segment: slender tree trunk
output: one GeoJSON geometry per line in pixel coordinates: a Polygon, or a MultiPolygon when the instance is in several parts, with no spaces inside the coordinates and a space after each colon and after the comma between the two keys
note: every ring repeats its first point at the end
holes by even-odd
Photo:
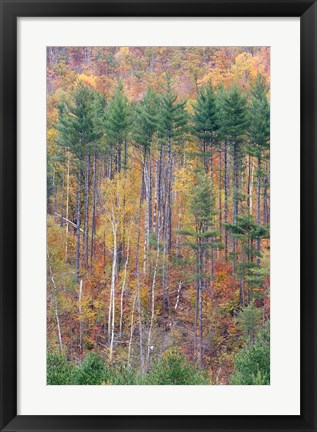
{"type": "Polygon", "coordinates": [[[168,172],[167,176],[168,180],[167,191],[167,253],[170,258],[171,246],[171,239],[172,225],[171,227],[172,221],[172,166],[173,164],[171,150],[171,140],[169,136],[168,141],[168,172]]]}
{"type": "Polygon", "coordinates": [[[148,335],[148,339],[147,360],[147,370],[149,370],[150,364],[151,343],[152,331],[154,321],[155,311],[155,296],[156,276],[158,268],[160,249],[160,232],[158,232],[158,243],[157,250],[156,259],[153,277],[152,283],[151,296],[151,316],[149,330],[148,335]]]}
{"type": "Polygon", "coordinates": [[[80,353],[84,352],[83,351],[83,327],[82,300],[82,290],[83,282],[81,278],[79,288],[79,296],[78,300],[79,306],[79,323],[80,327],[79,332],[79,341],[80,353]]]}
{"type": "MultiPolygon", "coordinates": [[[[261,164],[261,159],[262,158],[258,157],[258,166],[257,185],[257,225],[261,225],[261,164]]],[[[257,255],[257,259],[256,260],[258,266],[260,263],[260,256],[259,258],[260,250],[260,240],[259,236],[256,240],[257,255]]]]}
{"type": "Polygon", "coordinates": [[[88,153],[87,151],[86,158],[86,163],[84,193],[84,247],[84,263],[86,268],[88,268],[88,244],[89,220],[89,210],[88,212],[89,204],[89,185],[90,163],[90,158],[88,153]]]}
{"type": "Polygon", "coordinates": [[[252,165],[251,172],[250,190],[250,214],[252,217],[253,211],[253,191],[254,175],[254,165],[252,165]]]}
{"type": "MultiPolygon", "coordinates": [[[[80,236],[81,214],[81,168],[79,165],[78,170],[78,179],[77,200],[77,218],[76,223],[77,227],[76,232],[76,281],[77,285],[79,283],[80,261],[80,236]]],[[[79,160],[79,164],[81,164],[81,160],[79,160]]]]}
{"type": "Polygon", "coordinates": [[[219,149],[219,175],[218,192],[219,212],[219,231],[222,238],[222,152],[220,146],[219,149]]]}
{"type": "Polygon", "coordinates": [[[69,223],[69,190],[70,170],[70,162],[69,153],[67,150],[67,167],[66,186],[66,226],[65,233],[66,231],[65,240],[65,262],[69,261],[68,260],[68,243],[69,223]]]}
{"type": "Polygon", "coordinates": [[[157,233],[158,221],[157,222],[158,204],[158,196],[159,176],[159,165],[158,148],[157,143],[156,141],[155,154],[155,181],[154,200],[153,219],[153,230],[156,234],[157,233]]]}
{"type": "Polygon", "coordinates": [[[251,160],[251,156],[249,153],[248,158],[248,173],[247,190],[247,205],[249,212],[250,216],[252,214],[251,207],[251,170],[252,170],[251,165],[252,165],[251,160]]]}
{"type": "MultiPolygon", "coordinates": [[[[234,171],[233,176],[234,174],[233,189],[233,223],[236,224],[237,220],[239,204],[238,206],[239,199],[238,198],[239,185],[238,166],[238,145],[235,141],[234,146],[234,150],[233,155],[234,159],[233,164],[234,162],[234,171]]],[[[234,236],[233,238],[233,274],[235,274],[236,270],[236,240],[234,236]]]]}
{"type": "Polygon", "coordinates": [[[137,288],[137,298],[139,318],[139,335],[140,355],[141,371],[144,372],[144,363],[143,342],[143,330],[142,319],[141,296],[140,275],[139,264],[139,260],[140,238],[140,233],[141,229],[140,225],[141,219],[142,195],[143,184],[144,176],[144,164],[142,170],[142,182],[140,192],[138,218],[137,224],[138,224],[137,242],[136,253],[136,266],[137,288]]]}
{"type": "Polygon", "coordinates": [[[198,324],[199,306],[199,256],[198,249],[199,247],[198,243],[198,239],[196,239],[197,252],[196,253],[196,270],[197,274],[196,291],[195,308],[194,329],[194,350],[195,360],[197,360],[197,328],[198,324]]]}
{"type": "Polygon", "coordinates": [[[54,221],[56,224],[56,220],[57,204],[57,187],[55,177],[56,175],[55,170],[54,168],[53,179],[53,186],[54,202],[53,209],[54,221]]]}
{"type": "Polygon", "coordinates": [[[199,281],[199,330],[199,363],[201,370],[203,367],[203,317],[202,319],[203,313],[202,292],[202,263],[203,259],[202,252],[202,240],[200,237],[199,242],[199,277],[198,281],[199,281]]]}
{"type": "MultiPolygon", "coordinates": [[[[228,145],[226,141],[225,143],[225,152],[224,169],[225,193],[224,214],[224,219],[226,225],[228,222],[228,196],[229,184],[228,163],[228,145]]],[[[228,231],[226,228],[225,233],[225,256],[227,260],[228,258],[228,231]]]]}
{"type": "Polygon", "coordinates": [[[64,214],[64,196],[65,178],[65,174],[63,171],[62,182],[62,186],[61,190],[62,194],[61,196],[60,211],[61,216],[60,219],[60,227],[63,228],[64,222],[62,215],[64,214]]]}
{"type": "Polygon", "coordinates": [[[114,339],[115,331],[114,327],[115,321],[115,281],[116,275],[117,253],[117,227],[115,222],[112,223],[113,241],[113,262],[112,266],[111,285],[111,300],[110,298],[111,306],[111,332],[110,349],[109,358],[110,362],[112,361],[113,351],[114,339]]]}
{"type": "Polygon", "coordinates": [[[134,295],[132,308],[131,315],[131,319],[130,332],[130,336],[128,349],[128,353],[127,362],[129,368],[130,366],[130,362],[132,346],[133,336],[134,331],[135,327],[134,323],[135,305],[137,297],[137,293],[134,295]]]}
{"type": "Polygon", "coordinates": [[[93,266],[94,254],[95,244],[94,246],[96,231],[96,211],[97,189],[97,163],[96,152],[94,152],[93,167],[93,190],[92,217],[91,238],[90,259],[90,268],[92,272],[93,266]]]}
{"type": "Polygon", "coordinates": [[[54,288],[54,303],[55,315],[58,335],[59,347],[61,354],[63,350],[63,346],[61,328],[60,321],[58,311],[57,289],[57,288],[52,270],[51,266],[49,265],[50,274],[52,283],[54,288]]]}
{"type": "Polygon", "coordinates": [[[124,273],[121,291],[120,304],[120,317],[119,334],[120,338],[122,337],[123,319],[123,299],[126,285],[127,273],[127,269],[129,261],[130,238],[130,231],[129,231],[127,248],[125,265],[124,269],[124,273]]]}

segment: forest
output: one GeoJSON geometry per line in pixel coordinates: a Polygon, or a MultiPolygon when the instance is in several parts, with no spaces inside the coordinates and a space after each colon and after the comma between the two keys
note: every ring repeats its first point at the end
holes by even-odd
{"type": "Polygon", "coordinates": [[[54,385],[208,384],[215,385],[270,385],[270,49],[266,47],[47,47],[47,383],[54,385]]]}

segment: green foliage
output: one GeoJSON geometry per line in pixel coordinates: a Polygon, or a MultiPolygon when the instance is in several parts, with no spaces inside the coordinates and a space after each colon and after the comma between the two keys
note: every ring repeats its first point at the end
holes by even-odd
{"type": "Polygon", "coordinates": [[[47,385],[70,385],[75,383],[76,377],[76,366],[69,362],[64,355],[55,353],[48,353],[47,360],[47,385]]]}
{"type": "Polygon", "coordinates": [[[128,100],[124,93],[123,83],[119,81],[116,88],[113,96],[108,105],[106,126],[107,132],[108,140],[113,144],[123,143],[127,138],[129,127],[131,123],[131,114],[129,105],[128,100]]]}
{"type": "Polygon", "coordinates": [[[256,307],[253,300],[249,305],[241,310],[238,316],[237,321],[240,329],[242,330],[245,340],[249,339],[253,342],[260,328],[262,319],[262,310],[256,307]]]}
{"type": "Polygon", "coordinates": [[[203,157],[204,166],[206,170],[206,157],[211,155],[213,145],[214,146],[217,136],[218,127],[216,105],[216,99],[211,82],[204,86],[200,90],[195,104],[193,105],[194,111],[192,118],[192,132],[201,142],[201,152],[196,152],[195,155],[203,157]]]}
{"type": "Polygon", "coordinates": [[[188,116],[185,108],[186,102],[185,100],[177,101],[177,94],[173,88],[172,82],[169,76],[167,76],[165,86],[159,100],[159,107],[158,128],[162,139],[167,140],[172,139],[176,142],[182,138],[185,132],[185,127],[188,121],[188,116]]]}
{"type": "Polygon", "coordinates": [[[194,113],[192,117],[193,127],[193,131],[196,136],[203,140],[207,140],[209,141],[213,139],[218,128],[216,106],[216,100],[213,88],[211,82],[201,88],[198,95],[196,102],[193,106],[194,110],[194,113]]]}
{"type": "Polygon", "coordinates": [[[270,385],[270,340],[268,327],[261,331],[253,344],[250,341],[246,343],[238,353],[235,359],[235,372],[229,377],[229,383],[233,385],[270,385]]]}
{"type": "Polygon", "coordinates": [[[84,358],[81,364],[77,366],[68,361],[65,356],[54,353],[49,353],[48,357],[47,380],[48,384],[69,385],[79,384],[80,385],[98,385],[102,384],[111,385],[139,385],[146,384],[151,385],[157,384],[168,385],[173,384],[180,385],[209,384],[207,374],[188,363],[182,355],[176,352],[169,352],[164,355],[163,358],[154,363],[149,373],[142,375],[134,369],[122,364],[118,364],[108,367],[105,361],[96,353],[88,353],[84,358]]]}
{"type": "Polygon", "coordinates": [[[98,385],[103,383],[107,378],[108,370],[105,363],[98,354],[94,353],[88,353],[85,357],[80,366],[77,375],[76,379],[76,383],[82,385],[98,385]]]}
{"type": "Polygon", "coordinates": [[[186,385],[209,384],[207,375],[203,372],[187,362],[183,356],[179,353],[174,351],[167,353],[159,360],[152,367],[146,378],[146,384],[159,385],[186,385]]]}
{"type": "Polygon", "coordinates": [[[109,370],[107,378],[102,384],[119,385],[140,385],[144,384],[144,376],[139,373],[134,369],[123,364],[119,364],[114,366],[109,370]]]}
{"type": "Polygon", "coordinates": [[[235,224],[225,224],[226,229],[230,231],[233,237],[239,241],[241,245],[241,249],[236,255],[240,254],[241,258],[237,264],[237,269],[240,277],[247,282],[251,290],[250,295],[253,296],[252,288],[261,285],[263,282],[263,276],[260,265],[256,263],[254,259],[261,257],[261,252],[260,254],[256,247],[256,240],[268,237],[269,230],[268,226],[259,225],[255,223],[254,218],[248,214],[247,215],[237,216],[235,224]]]}
{"type": "MultiPolygon", "coordinates": [[[[198,239],[210,237],[216,233],[207,229],[213,225],[214,214],[213,209],[214,203],[210,181],[207,175],[202,171],[197,171],[195,180],[188,195],[189,199],[189,204],[188,209],[193,223],[196,229],[190,228],[183,228],[176,231],[180,234],[198,239]]],[[[191,222],[190,227],[193,226],[191,222]]]]}
{"type": "Polygon", "coordinates": [[[246,130],[249,125],[248,113],[247,108],[247,98],[237,86],[233,85],[228,91],[224,91],[219,94],[222,99],[220,102],[221,108],[220,113],[222,114],[221,119],[221,127],[223,131],[227,136],[229,138],[229,142],[243,142],[246,137],[246,130]]]}
{"type": "Polygon", "coordinates": [[[94,113],[95,112],[94,107],[96,95],[95,91],[90,88],[79,81],[69,98],[63,100],[58,106],[59,120],[57,126],[59,133],[58,143],[63,147],[65,147],[80,159],[83,155],[91,152],[95,142],[99,137],[96,128],[94,113]]]}
{"type": "Polygon", "coordinates": [[[270,105],[267,97],[268,89],[264,77],[259,74],[254,85],[251,89],[252,99],[249,110],[250,114],[250,135],[253,146],[252,147],[254,156],[261,157],[264,150],[268,148],[270,136],[270,105]]]}
{"type": "Polygon", "coordinates": [[[157,131],[158,123],[158,104],[159,102],[157,94],[152,90],[148,89],[140,105],[137,106],[137,113],[136,118],[134,124],[134,131],[133,137],[137,145],[141,147],[146,154],[151,146],[154,133],[157,131]]]}

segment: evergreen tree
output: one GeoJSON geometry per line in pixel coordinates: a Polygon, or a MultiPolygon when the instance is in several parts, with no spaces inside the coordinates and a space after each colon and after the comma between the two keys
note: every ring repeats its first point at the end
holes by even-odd
{"type": "Polygon", "coordinates": [[[255,241],[262,238],[266,238],[268,235],[268,227],[259,225],[257,225],[251,215],[247,214],[242,216],[237,216],[236,220],[234,224],[227,224],[226,227],[231,233],[237,244],[240,244],[240,249],[236,251],[237,271],[240,281],[240,304],[244,305],[253,299],[253,286],[252,282],[258,282],[259,279],[251,277],[256,274],[255,269],[259,268],[259,263],[253,260],[261,255],[255,246],[255,241]],[[247,282],[247,291],[245,286],[247,282]]]}
{"type": "Polygon", "coordinates": [[[175,91],[172,84],[171,78],[167,74],[165,85],[162,89],[162,93],[159,100],[159,106],[158,127],[160,142],[159,170],[158,201],[158,209],[161,219],[159,223],[163,241],[163,268],[162,272],[163,310],[169,313],[169,296],[168,292],[169,276],[168,261],[165,256],[169,257],[171,253],[172,243],[172,194],[173,172],[173,161],[177,146],[184,136],[188,119],[187,113],[185,108],[186,102],[185,100],[178,101],[177,93],[175,91]],[[165,267],[165,261],[167,261],[167,265],[165,267]]]}
{"type": "Polygon", "coordinates": [[[114,162],[116,172],[121,172],[122,166],[122,149],[123,151],[123,165],[126,170],[127,164],[127,142],[131,124],[131,113],[128,100],[124,93],[123,83],[119,80],[113,96],[109,101],[107,113],[106,126],[108,141],[113,148],[114,162]]]}
{"type": "MultiPolygon", "coordinates": [[[[222,133],[229,145],[229,149],[233,160],[233,208],[232,217],[234,225],[237,221],[237,218],[239,214],[239,203],[241,199],[242,190],[240,174],[243,166],[243,159],[245,151],[246,136],[247,128],[249,124],[247,106],[247,100],[245,96],[238,87],[233,86],[229,91],[225,93],[222,102],[222,124],[221,122],[222,133]]],[[[236,243],[235,238],[233,238],[233,271],[235,274],[235,261],[236,243]]]]}
{"type": "Polygon", "coordinates": [[[73,154],[75,162],[77,166],[77,201],[76,224],[76,282],[79,282],[80,259],[81,205],[82,179],[84,171],[85,184],[84,191],[84,226],[85,265],[88,265],[88,204],[89,192],[88,187],[89,183],[90,163],[90,156],[96,140],[99,137],[95,127],[94,111],[93,109],[95,98],[95,94],[93,90],[79,81],[70,97],[62,101],[58,107],[59,117],[57,127],[59,134],[59,144],[64,147],[73,154]],[[85,167],[82,165],[85,159],[85,167]]]}
{"type": "Polygon", "coordinates": [[[157,131],[158,125],[158,106],[159,100],[157,95],[152,89],[148,89],[144,97],[140,104],[136,108],[136,116],[133,127],[133,137],[135,142],[137,146],[141,147],[145,156],[149,152],[151,148],[154,135],[157,131]]]}
{"type": "MultiPolygon", "coordinates": [[[[257,224],[261,225],[261,188],[263,173],[262,165],[268,149],[269,149],[270,131],[270,108],[267,96],[268,90],[265,79],[262,75],[258,75],[254,85],[251,90],[252,96],[250,107],[250,132],[251,146],[250,151],[257,159],[257,211],[256,215],[257,224]]],[[[257,248],[260,252],[260,238],[257,241],[257,248]]]]}
{"type": "MultiPolygon", "coordinates": [[[[185,108],[186,104],[185,100],[177,101],[177,94],[173,88],[172,82],[170,76],[167,75],[165,86],[159,101],[159,109],[158,126],[160,137],[162,144],[161,151],[165,154],[165,147],[167,152],[167,165],[165,175],[166,182],[165,189],[167,193],[166,206],[165,211],[161,212],[162,216],[165,213],[166,224],[164,229],[167,240],[167,253],[169,254],[171,250],[171,230],[172,208],[172,182],[173,160],[173,154],[176,145],[184,136],[188,119],[187,113],[185,108]]],[[[166,200],[162,197],[162,203],[166,200]]]]}
{"type": "Polygon", "coordinates": [[[209,277],[205,267],[207,251],[213,252],[210,250],[211,244],[208,239],[215,236],[217,232],[213,230],[214,220],[214,206],[210,181],[205,173],[198,172],[190,193],[189,199],[190,227],[177,230],[178,233],[188,238],[188,244],[195,253],[196,263],[196,271],[195,278],[197,282],[196,289],[195,337],[195,345],[197,344],[196,340],[197,334],[197,322],[199,319],[199,359],[200,367],[203,368],[203,305],[202,300],[207,278],[209,277]]]}
{"type": "Polygon", "coordinates": [[[213,88],[211,82],[200,89],[196,102],[193,106],[194,110],[192,118],[193,127],[192,128],[194,135],[199,139],[201,146],[201,150],[199,155],[201,155],[203,159],[203,164],[206,171],[207,171],[208,167],[207,157],[209,156],[210,164],[210,172],[212,177],[212,166],[213,148],[216,142],[218,129],[216,100],[213,88]]]}

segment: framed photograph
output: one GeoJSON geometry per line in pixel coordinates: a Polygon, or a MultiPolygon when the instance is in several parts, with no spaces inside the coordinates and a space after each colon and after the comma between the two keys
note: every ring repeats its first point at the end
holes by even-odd
{"type": "Polygon", "coordinates": [[[157,2],[85,1],[1,1],[1,412],[1,431],[44,431],[179,430],[316,431],[316,283],[315,279],[316,133],[316,1],[307,1],[157,2]]]}

